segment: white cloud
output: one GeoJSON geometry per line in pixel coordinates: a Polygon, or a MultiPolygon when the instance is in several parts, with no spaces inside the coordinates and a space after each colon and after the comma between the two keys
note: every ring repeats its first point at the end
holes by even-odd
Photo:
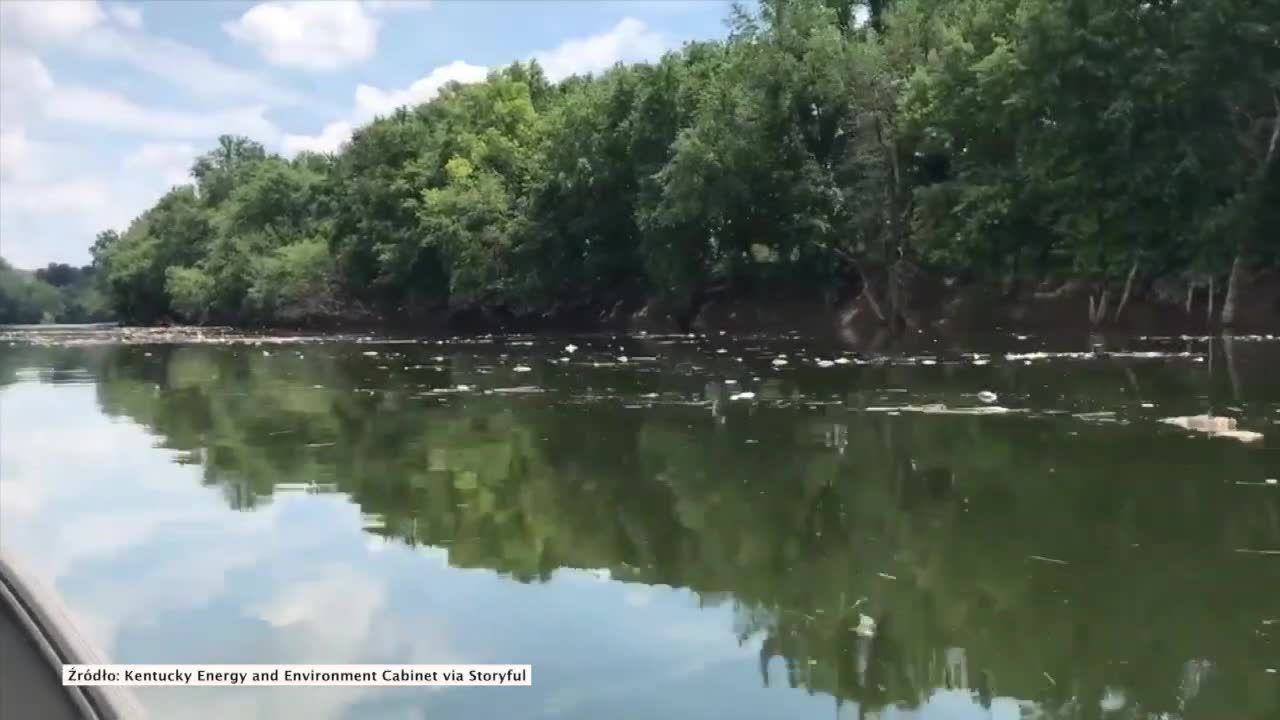
{"type": "Polygon", "coordinates": [[[189,180],[191,167],[199,151],[193,144],[182,142],[155,142],[143,144],[124,158],[123,166],[126,171],[133,173],[143,173],[162,178],[171,185],[183,184],[189,180]]]}
{"type": "Polygon", "coordinates": [[[91,167],[84,167],[84,152],[70,152],[71,148],[31,137],[25,127],[17,126],[0,130],[0,253],[20,267],[36,267],[55,259],[81,261],[93,232],[88,229],[67,232],[69,227],[88,222],[98,229],[108,226],[98,223],[117,220],[119,208],[113,206],[121,199],[122,187],[110,182],[91,167]]]}
{"type": "Polygon", "coordinates": [[[283,137],[282,144],[283,153],[287,156],[292,157],[303,151],[322,153],[332,153],[338,151],[344,143],[350,139],[353,131],[353,125],[346,121],[336,121],[326,125],[318,135],[313,136],[305,135],[287,134],[283,137]]]}
{"type": "MultiPolygon", "coordinates": [[[[215,61],[206,51],[165,38],[142,32],[142,10],[140,6],[111,3],[105,11],[97,2],[50,0],[0,0],[0,36],[4,40],[5,65],[12,65],[8,55],[15,52],[34,59],[31,50],[49,48],[99,59],[118,61],[165,80],[195,97],[253,97],[278,104],[298,102],[301,96],[256,73],[215,61]]],[[[4,68],[5,84],[26,74],[21,68],[4,68]]]]}
{"type": "Polygon", "coordinates": [[[36,119],[38,113],[33,104],[33,98],[41,96],[53,87],[53,80],[44,64],[35,56],[19,49],[0,46],[0,128],[8,128],[18,125],[27,124],[36,119]]]}
{"type": "Polygon", "coordinates": [[[386,115],[403,106],[415,106],[429,101],[437,95],[444,86],[451,82],[472,83],[484,80],[488,73],[488,68],[459,61],[455,61],[449,64],[435,68],[426,76],[414,82],[407,88],[396,90],[385,90],[360,83],[355,92],[355,119],[357,123],[367,122],[381,115],[386,115]]]}
{"type": "Polygon", "coordinates": [[[644,22],[633,18],[625,18],[607,32],[585,38],[567,41],[553,50],[535,53],[534,57],[539,63],[550,80],[558,81],[572,75],[599,72],[621,62],[639,62],[653,59],[661,55],[668,47],[668,41],[659,33],[650,30],[644,22]]]}
{"type": "Polygon", "coordinates": [[[254,48],[269,62],[277,65],[314,70],[331,70],[371,58],[376,48],[379,23],[361,4],[352,0],[334,0],[330,2],[309,2],[305,0],[270,0],[253,6],[237,20],[224,24],[225,31],[234,38],[254,48]]]}
{"type": "Polygon", "coordinates": [[[78,178],[61,181],[29,183],[6,183],[0,186],[0,197],[6,212],[52,213],[97,211],[107,207],[110,191],[106,183],[94,178],[78,178]]]}
{"type": "Polygon", "coordinates": [[[96,0],[71,0],[63,2],[51,2],[47,0],[4,0],[0,5],[0,26],[6,39],[36,43],[67,42],[104,20],[104,13],[96,0]]]}
{"type": "Polygon", "coordinates": [[[140,211],[152,204],[172,185],[172,177],[163,172],[125,171],[121,163],[108,158],[79,169],[76,164],[96,155],[94,147],[78,145],[55,146],[45,143],[49,148],[41,155],[54,161],[54,167],[39,175],[0,180],[0,253],[18,267],[39,267],[51,261],[81,264],[89,261],[88,249],[96,233],[107,228],[123,230],[140,211]]]}
{"type": "MultiPolygon", "coordinates": [[[[279,129],[266,117],[267,103],[207,108],[146,106],[108,89],[64,82],[52,76],[40,59],[20,45],[0,47],[0,235],[4,256],[21,267],[37,266],[53,260],[78,263],[88,261],[87,249],[95,233],[106,228],[123,229],[131,219],[174,185],[184,181],[197,146],[223,133],[244,134],[268,143],[279,142],[279,129]],[[121,135],[133,135],[142,143],[129,152],[113,142],[121,135]],[[48,142],[51,136],[66,138],[58,142],[48,142]]],[[[76,42],[78,47],[105,32],[120,32],[105,26],[84,32],[76,42]]]]}
{"type": "MultiPolygon", "coordinates": [[[[97,232],[107,228],[124,229],[130,220],[175,184],[183,183],[197,148],[195,143],[146,141],[122,157],[89,142],[46,142],[30,135],[25,126],[13,126],[0,131],[0,208],[0,247],[5,257],[20,267],[40,266],[52,260],[77,263],[88,261],[88,247],[97,232]]],[[[30,96],[36,114],[44,121],[53,119],[156,137],[207,138],[224,131],[274,137],[276,128],[264,118],[262,106],[205,113],[146,108],[110,92],[82,87],[53,85],[46,94],[30,96]]]]}
{"type": "MultiPolygon", "coordinates": [[[[450,82],[471,83],[485,80],[490,68],[458,60],[436,68],[407,87],[399,89],[386,89],[360,83],[355,90],[354,107],[350,118],[331,122],[317,135],[285,135],[283,153],[292,156],[304,150],[332,152],[349,139],[354,128],[402,107],[410,107],[430,101],[450,82]]],[[[602,71],[619,62],[634,62],[654,59],[668,48],[667,40],[660,34],[649,30],[644,22],[627,17],[607,32],[568,41],[552,50],[535,53],[532,57],[541,64],[549,79],[557,81],[571,75],[602,71]]]]}
{"type": "Polygon", "coordinates": [[[16,127],[10,130],[0,130],[0,181],[14,180],[31,174],[34,168],[33,161],[38,154],[38,148],[35,143],[28,138],[24,127],[16,127]]]}
{"type": "Polygon", "coordinates": [[[203,50],[166,38],[104,26],[86,33],[76,44],[75,51],[92,57],[122,62],[150,75],[163,79],[191,96],[202,98],[246,97],[278,105],[297,103],[302,99],[301,94],[278,84],[263,75],[218,62],[203,50]]]}
{"type": "Polygon", "coordinates": [[[432,4],[431,0],[365,0],[364,5],[370,12],[387,14],[419,12],[429,9],[432,4]]]}
{"type": "Polygon", "coordinates": [[[274,124],[265,117],[266,107],[261,105],[210,111],[193,111],[146,107],[136,104],[118,93],[81,86],[60,86],[46,96],[42,111],[50,119],[108,129],[160,137],[200,138],[215,137],[221,134],[240,134],[266,141],[274,140],[279,133],[274,124]]]}
{"type": "Polygon", "coordinates": [[[133,30],[141,30],[143,25],[143,11],[141,6],[133,5],[128,5],[121,3],[114,3],[108,7],[108,13],[115,22],[128,29],[133,30]]]}
{"type": "Polygon", "coordinates": [[[53,86],[52,77],[44,64],[33,54],[16,48],[0,47],[0,92],[36,92],[46,90],[53,86]]]}
{"type": "Polygon", "coordinates": [[[52,120],[87,126],[153,135],[158,137],[211,138],[223,133],[242,134],[269,142],[278,138],[278,130],[266,116],[266,104],[209,110],[183,110],[147,107],[135,103],[119,93],[92,87],[57,83],[39,58],[22,50],[5,48],[0,50],[0,127],[8,128],[33,119],[52,120]]]}
{"type": "Polygon", "coordinates": [[[645,13],[671,16],[684,14],[698,7],[707,5],[706,0],[612,0],[619,5],[626,8],[630,11],[641,11],[645,13]]]}
{"type": "Polygon", "coordinates": [[[303,151],[324,152],[334,152],[350,139],[355,127],[368,122],[379,116],[386,115],[403,106],[414,106],[432,100],[449,82],[472,83],[485,79],[489,70],[482,66],[472,65],[462,61],[455,61],[450,64],[438,67],[406,88],[388,90],[364,84],[358,85],[355,92],[352,119],[335,121],[327,124],[318,135],[284,135],[282,150],[288,157],[303,151]]]}

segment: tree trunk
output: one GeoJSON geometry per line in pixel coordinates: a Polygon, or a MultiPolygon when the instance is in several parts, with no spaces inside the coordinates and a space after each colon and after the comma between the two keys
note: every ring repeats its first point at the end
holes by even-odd
{"type": "Polygon", "coordinates": [[[888,323],[891,330],[896,332],[902,323],[903,310],[906,305],[903,296],[902,262],[906,256],[906,242],[905,223],[909,205],[904,200],[904,194],[897,141],[886,137],[886,126],[888,122],[878,112],[874,118],[874,132],[882,153],[884,165],[890,176],[883,193],[884,210],[889,232],[886,265],[887,263],[885,297],[888,314],[879,313],[888,323]]]}
{"type": "Polygon", "coordinates": [[[1100,292],[1097,302],[1092,294],[1089,297],[1089,321],[1091,326],[1095,327],[1101,324],[1102,320],[1105,318],[1108,304],[1108,292],[1105,288],[1100,292]]]}
{"type": "Polygon", "coordinates": [[[1115,321],[1119,321],[1122,313],[1126,306],[1130,298],[1133,285],[1139,266],[1139,262],[1135,260],[1132,265],[1126,280],[1121,298],[1117,307],[1114,317],[1115,321]]]}
{"type": "Polygon", "coordinates": [[[886,316],[878,303],[875,299],[869,287],[865,286],[864,285],[863,294],[876,317],[882,323],[886,322],[886,316]]]}
{"type": "Polygon", "coordinates": [[[1213,319],[1214,301],[1214,279],[1211,275],[1208,280],[1206,319],[1211,323],[1213,319]]]}
{"type": "Polygon", "coordinates": [[[1227,365],[1228,376],[1231,384],[1233,400],[1239,402],[1240,398],[1240,381],[1235,361],[1234,346],[1234,335],[1229,332],[1225,332],[1222,336],[1223,349],[1227,365]]]}
{"type": "Polygon", "coordinates": [[[854,263],[855,268],[859,275],[862,287],[862,296],[866,299],[867,303],[877,318],[882,323],[886,321],[886,317],[880,305],[875,299],[870,280],[859,263],[854,263]]]}
{"type": "MultiPolygon", "coordinates": [[[[1261,202],[1264,196],[1264,186],[1277,156],[1277,149],[1280,145],[1280,94],[1273,90],[1272,95],[1273,106],[1275,111],[1271,118],[1271,133],[1264,152],[1248,185],[1244,191],[1246,195],[1246,218],[1253,204],[1261,202]]],[[[1231,268],[1221,314],[1221,324],[1228,326],[1234,323],[1239,299],[1239,287],[1243,279],[1245,256],[1257,231],[1251,218],[1246,220],[1231,268]]],[[[1212,318],[1212,296],[1209,313],[1212,318]]]]}
{"type": "Polygon", "coordinates": [[[1187,296],[1185,308],[1185,313],[1189,315],[1191,312],[1193,300],[1193,295],[1195,287],[1195,282],[1193,278],[1188,278],[1187,285],[1187,296]]]}
{"type": "Polygon", "coordinates": [[[1242,280],[1244,262],[1242,253],[1238,251],[1233,260],[1228,280],[1228,285],[1222,307],[1221,316],[1221,323],[1225,326],[1230,326],[1234,324],[1238,302],[1239,288],[1242,280]]]}

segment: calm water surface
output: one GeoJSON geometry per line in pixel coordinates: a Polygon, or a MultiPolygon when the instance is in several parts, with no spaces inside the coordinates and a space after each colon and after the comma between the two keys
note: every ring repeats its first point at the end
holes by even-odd
{"type": "Polygon", "coordinates": [[[1280,350],[1280,340],[1132,339],[1095,347],[1088,339],[993,338],[865,352],[795,337],[655,336],[529,337],[388,341],[372,337],[282,338],[75,330],[0,330],[0,541],[62,594],[82,628],[115,663],[532,663],[533,688],[183,688],[138,690],[154,718],[1018,718],[1280,718],[1280,350]],[[1260,441],[1212,437],[1159,420],[1205,413],[1233,418],[1260,441]]]}

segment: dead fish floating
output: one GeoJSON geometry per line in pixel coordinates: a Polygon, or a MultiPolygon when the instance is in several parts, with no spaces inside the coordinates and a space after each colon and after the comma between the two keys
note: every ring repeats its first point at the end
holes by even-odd
{"type": "Polygon", "coordinates": [[[1252,443],[1262,441],[1265,435],[1258,432],[1239,429],[1237,419],[1228,417],[1203,415],[1164,418],[1159,422],[1202,433],[1212,437],[1221,437],[1233,439],[1246,443],[1252,443]]]}

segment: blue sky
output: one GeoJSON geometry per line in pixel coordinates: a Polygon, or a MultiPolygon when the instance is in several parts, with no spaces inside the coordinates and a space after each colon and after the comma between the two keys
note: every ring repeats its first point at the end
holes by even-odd
{"type": "Polygon", "coordinates": [[[0,4],[0,254],[19,267],[38,267],[52,261],[85,264],[94,235],[104,228],[122,229],[173,184],[183,182],[192,160],[225,132],[248,135],[283,154],[336,148],[355,127],[402,104],[427,101],[446,80],[482,80],[487,69],[536,56],[554,80],[575,73],[600,71],[615,63],[650,60],[690,40],[724,36],[728,0],[504,1],[422,0],[354,0],[238,2],[189,1],[111,2],[100,0],[3,0],[0,4]]]}

